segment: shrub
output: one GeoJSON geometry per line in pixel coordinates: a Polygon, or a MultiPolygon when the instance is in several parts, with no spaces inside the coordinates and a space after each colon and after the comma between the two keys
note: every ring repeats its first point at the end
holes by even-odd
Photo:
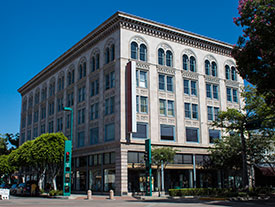
{"type": "Polygon", "coordinates": [[[172,196],[222,196],[229,197],[236,196],[239,194],[236,192],[232,191],[232,189],[227,189],[209,188],[186,188],[184,189],[169,189],[169,195],[172,196]]]}
{"type": "Polygon", "coordinates": [[[51,190],[49,193],[50,197],[51,196],[63,195],[63,191],[61,190],[51,190]]]}

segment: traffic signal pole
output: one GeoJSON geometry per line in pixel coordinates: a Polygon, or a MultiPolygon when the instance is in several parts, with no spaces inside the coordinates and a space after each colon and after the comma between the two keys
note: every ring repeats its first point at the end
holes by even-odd
{"type": "Polygon", "coordinates": [[[71,113],[71,126],[70,124],[71,129],[70,140],[65,140],[64,159],[64,167],[63,184],[63,195],[66,196],[70,196],[71,194],[71,166],[72,148],[73,130],[73,109],[68,107],[64,107],[63,110],[72,112],[71,113]]]}
{"type": "Polygon", "coordinates": [[[145,141],[145,153],[144,157],[146,166],[146,196],[152,196],[152,174],[151,163],[152,165],[151,158],[151,141],[152,140],[148,139],[146,140],[145,141]]]}

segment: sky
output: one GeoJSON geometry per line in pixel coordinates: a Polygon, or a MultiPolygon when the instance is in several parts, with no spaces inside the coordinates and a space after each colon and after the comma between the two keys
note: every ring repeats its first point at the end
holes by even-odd
{"type": "Polygon", "coordinates": [[[0,79],[0,134],[9,133],[19,133],[21,106],[21,95],[16,91],[19,88],[85,36],[117,11],[121,11],[182,29],[229,43],[235,44],[242,31],[233,22],[233,18],[238,16],[237,10],[238,0],[175,0],[171,1],[157,0],[119,1],[75,0],[10,0],[8,1],[0,0],[0,68],[1,72],[0,79]]]}

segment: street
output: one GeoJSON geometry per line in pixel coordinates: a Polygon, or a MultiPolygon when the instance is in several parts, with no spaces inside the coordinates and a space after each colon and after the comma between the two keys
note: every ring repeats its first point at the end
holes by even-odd
{"type": "Polygon", "coordinates": [[[205,201],[194,199],[169,200],[165,199],[145,200],[146,201],[138,200],[134,199],[130,197],[123,198],[121,197],[117,197],[116,200],[100,199],[89,200],[81,199],[77,199],[73,200],[69,199],[56,199],[42,198],[20,197],[15,197],[11,196],[10,200],[0,200],[0,207],[16,207],[21,206],[32,207],[61,206],[72,207],[70,206],[83,207],[88,207],[92,206],[101,207],[116,207],[114,206],[123,207],[127,207],[131,206],[136,207],[151,207],[155,206],[166,207],[189,206],[196,207],[230,207],[228,206],[237,207],[247,207],[254,206],[252,207],[269,206],[275,206],[275,201],[259,201],[241,202],[219,201],[205,201]]]}

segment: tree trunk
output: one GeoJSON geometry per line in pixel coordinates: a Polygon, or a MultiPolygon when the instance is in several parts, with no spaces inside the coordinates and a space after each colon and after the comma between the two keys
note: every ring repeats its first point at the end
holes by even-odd
{"type": "Polygon", "coordinates": [[[54,190],[57,190],[56,181],[56,176],[54,176],[52,180],[54,190]]]}
{"type": "Polygon", "coordinates": [[[39,184],[39,189],[43,189],[43,181],[44,183],[46,169],[44,169],[39,178],[39,181],[38,186],[39,184]]]}

